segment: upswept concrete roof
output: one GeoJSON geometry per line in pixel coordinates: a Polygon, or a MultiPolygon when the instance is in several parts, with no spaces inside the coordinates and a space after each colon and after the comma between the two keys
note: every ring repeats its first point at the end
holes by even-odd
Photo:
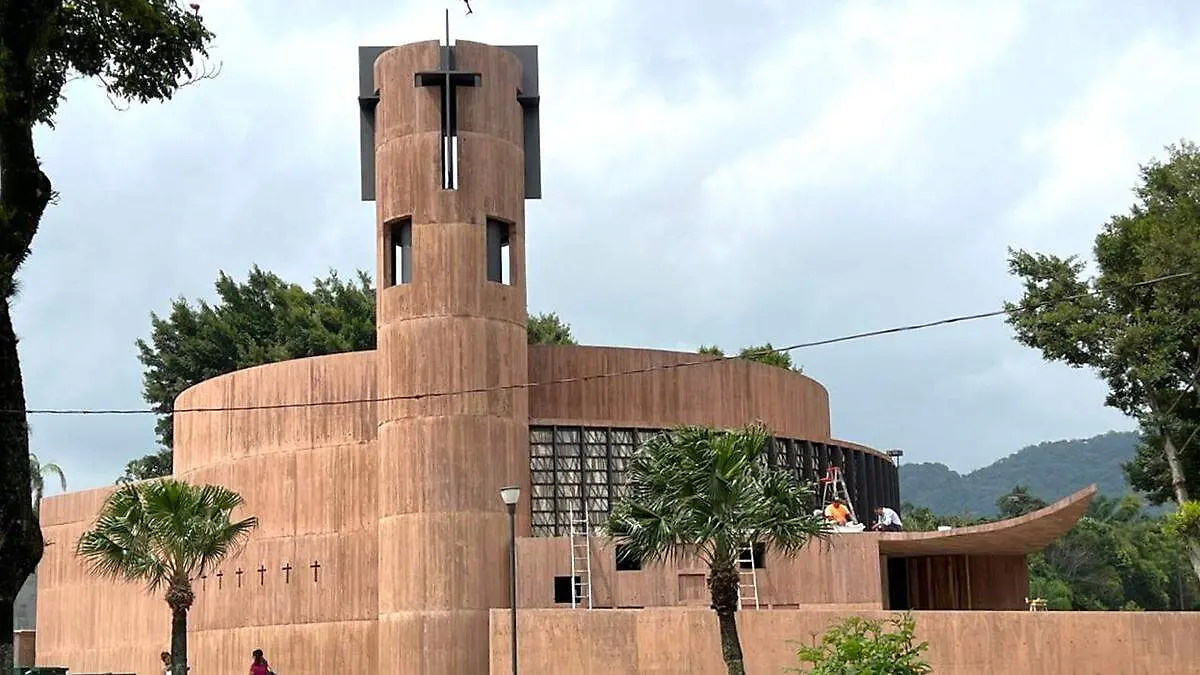
{"type": "Polygon", "coordinates": [[[981,525],[966,527],[940,532],[909,532],[879,533],[879,553],[894,556],[915,556],[969,554],[973,555],[1028,554],[1040,551],[1071,529],[1086,512],[1090,503],[1098,492],[1098,487],[1094,484],[1043,508],[1019,517],[981,525]]]}

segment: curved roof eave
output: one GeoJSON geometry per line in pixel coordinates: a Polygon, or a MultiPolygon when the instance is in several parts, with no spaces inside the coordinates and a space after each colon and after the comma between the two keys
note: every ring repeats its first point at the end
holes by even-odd
{"type": "Polygon", "coordinates": [[[1040,551],[1071,529],[1086,512],[1099,489],[1093,484],[1046,507],[1019,517],[995,522],[938,532],[908,532],[878,533],[879,553],[899,557],[941,555],[1025,555],[1040,551]]]}

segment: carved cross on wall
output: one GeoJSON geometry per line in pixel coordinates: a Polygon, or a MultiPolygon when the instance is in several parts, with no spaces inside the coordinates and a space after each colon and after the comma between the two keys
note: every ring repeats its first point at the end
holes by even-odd
{"type": "Polygon", "coordinates": [[[264,585],[265,577],[265,573],[267,570],[264,563],[259,565],[261,566],[256,570],[260,576],[260,586],[264,585]]]}
{"type": "Polygon", "coordinates": [[[222,579],[224,574],[223,571],[219,571],[215,576],[217,577],[218,581],[218,588],[220,589],[222,586],[222,579]]]}
{"type": "Polygon", "coordinates": [[[242,576],[244,572],[239,566],[234,573],[237,575],[237,584],[239,588],[242,586],[242,576]]]}
{"type": "Polygon", "coordinates": [[[319,568],[321,567],[320,562],[315,560],[309,567],[313,569],[313,575],[314,583],[318,581],[319,568]]]}
{"type": "Polygon", "coordinates": [[[290,571],[294,568],[290,564],[290,562],[286,562],[280,569],[285,572],[285,583],[290,583],[290,571]]]}
{"type": "Polygon", "coordinates": [[[203,573],[202,572],[199,576],[199,577],[202,582],[202,589],[203,591],[206,587],[206,583],[207,575],[203,573]]]}

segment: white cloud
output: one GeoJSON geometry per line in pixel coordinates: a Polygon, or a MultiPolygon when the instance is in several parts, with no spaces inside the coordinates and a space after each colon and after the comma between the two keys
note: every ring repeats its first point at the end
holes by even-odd
{"type": "Polygon", "coordinates": [[[1161,156],[1163,145],[1177,141],[1182,135],[1200,133],[1200,72],[1194,66],[1200,59],[1200,46],[1192,39],[1173,42],[1161,32],[1143,34],[1119,54],[1100,77],[1067,104],[1059,117],[1050,124],[1030,131],[1023,139],[1021,150],[1039,158],[1046,168],[1040,183],[1007,213],[1005,224],[1024,245],[1085,254],[1099,225],[1111,215],[1124,211],[1134,202],[1131,190],[1138,180],[1137,167],[1153,156],[1161,156]]]}

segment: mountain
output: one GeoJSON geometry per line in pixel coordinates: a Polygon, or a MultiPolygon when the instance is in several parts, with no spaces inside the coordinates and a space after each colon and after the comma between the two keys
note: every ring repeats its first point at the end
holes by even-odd
{"type": "Polygon", "coordinates": [[[900,468],[901,500],[915,505],[927,507],[935,513],[949,515],[968,513],[972,516],[996,516],[995,500],[1018,484],[1027,485],[1033,494],[1049,502],[1053,502],[1093,483],[1097,484],[1102,495],[1119,497],[1131,492],[1120,464],[1133,458],[1139,438],[1137,432],[1110,432],[1092,438],[1049,442],[1027,447],[992,464],[962,475],[939,463],[902,464],[900,468]]]}

